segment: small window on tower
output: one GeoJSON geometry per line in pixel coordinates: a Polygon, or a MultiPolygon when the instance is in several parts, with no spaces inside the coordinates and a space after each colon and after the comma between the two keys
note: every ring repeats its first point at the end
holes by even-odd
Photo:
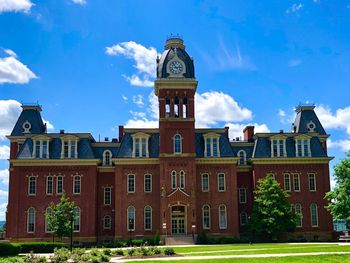
{"type": "Polygon", "coordinates": [[[176,96],[174,100],[174,114],[175,118],[179,118],[179,98],[176,96]]]}
{"type": "Polygon", "coordinates": [[[188,100],[186,96],[184,99],[183,97],[183,106],[182,104],[183,112],[183,118],[188,118],[188,100]]]}
{"type": "Polygon", "coordinates": [[[170,117],[170,99],[167,97],[165,100],[165,115],[166,119],[168,117],[170,117]]]}

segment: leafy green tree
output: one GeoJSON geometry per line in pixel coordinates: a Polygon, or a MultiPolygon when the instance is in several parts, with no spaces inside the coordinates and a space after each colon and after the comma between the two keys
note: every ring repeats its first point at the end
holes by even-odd
{"type": "Polygon", "coordinates": [[[55,204],[53,202],[50,206],[52,212],[46,215],[47,217],[48,225],[55,235],[61,238],[65,237],[69,237],[72,230],[71,229],[72,212],[76,207],[75,203],[70,201],[68,197],[64,194],[63,194],[61,198],[59,203],[55,204]]]}
{"type": "Polygon", "coordinates": [[[345,219],[349,224],[350,220],[350,151],[347,155],[347,158],[341,160],[339,164],[335,165],[334,170],[334,176],[336,181],[336,185],[334,189],[326,194],[325,198],[329,201],[327,208],[335,219],[345,219]]]}
{"type": "Polygon", "coordinates": [[[254,199],[253,210],[250,221],[249,226],[254,239],[265,240],[271,241],[279,238],[282,234],[295,230],[297,220],[299,215],[294,214],[291,208],[291,205],[288,200],[288,195],[271,175],[264,178],[259,180],[257,186],[254,199]]]}

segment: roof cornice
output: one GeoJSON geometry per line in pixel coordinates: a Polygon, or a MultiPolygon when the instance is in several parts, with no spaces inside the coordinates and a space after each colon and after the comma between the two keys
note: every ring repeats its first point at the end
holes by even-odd
{"type": "Polygon", "coordinates": [[[253,164],[301,164],[308,163],[313,164],[322,163],[326,163],[328,164],[334,157],[285,157],[278,157],[274,158],[252,158],[250,159],[253,164]]]}

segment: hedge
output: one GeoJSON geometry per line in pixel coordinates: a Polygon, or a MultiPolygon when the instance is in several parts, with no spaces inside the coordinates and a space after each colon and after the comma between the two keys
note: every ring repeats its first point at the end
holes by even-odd
{"type": "Polygon", "coordinates": [[[8,256],[17,255],[20,253],[29,253],[32,251],[35,253],[52,253],[54,252],[54,248],[60,248],[66,246],[62,243],[58,243],[40,242],[27,242],[25,243],[0,243],[0,256],[8,256]]]}
{"type": "Polygon", "coordinates": [[[20,251],[21,247],[20,244],[8,243],[0,243],[0,256],[11,256],[18,255],[20,251]]]}

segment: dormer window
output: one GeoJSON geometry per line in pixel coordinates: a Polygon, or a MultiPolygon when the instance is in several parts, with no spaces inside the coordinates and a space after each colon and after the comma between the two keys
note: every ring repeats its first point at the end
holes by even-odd
{"type": "Polygon", "coordinates": [[[49,158],[49,144],[50,138],[41,135],[33,138],[33,158],[41,159],[45,159],[49,158]]]}
{"type": "Polygon", "coordinates": [[[106,166],[111,166],[112,164],[111,157],[112,159],[112,154],[110,150],[105,150],[103,153],[103,165],[106,166]]]}
{"type": "Polygon", "coordinates": [[[296,157],[309,157],[311,156],[310,141],[310,137],[302,136],[300,136],[295,138],[296,157]]]}
{"type": "Polygon", "coordinates": [[[78,144],[79,138],[75,136],[69,135],[61,138],[61,143],[62,141],[61,148],[61,159],[76,158],[78,158],[78,144]]]}
{"type": "Polygon", "coordinates": [[[238,164],[241,165],[246,165],[246,152],[244,150],[240,150],[237,155],[239,159],[238,164]]]}
{"type": "Polygon", "coordinates": [[[182,138],[180,134],[175,134],[173,138],[174,153],[177,154],[183,153],[182,152],[182,138]]]}
{"type": "Polygon", "coordinates": [[[206,157],[220,157],[219,141],[220,135],[215,133],[209,133],[204,135],[203,134],[205,144],[204,155],[206,157]]]}
{"type": "Polygon", "coordinates": [[[271,157],[285,157],[287,156],[286,151],[286,138],[281,136],[275,137],[277,136],[275,136],[271,138],[271,157]]]}
{"type": "Polygon", "coordinates": [[[148,142],[150,135],[143,133],[137,133],[132,135],[133,141],[133,156],[134,158],[138,158],[149,157],[148,144],[148,142]]]}

